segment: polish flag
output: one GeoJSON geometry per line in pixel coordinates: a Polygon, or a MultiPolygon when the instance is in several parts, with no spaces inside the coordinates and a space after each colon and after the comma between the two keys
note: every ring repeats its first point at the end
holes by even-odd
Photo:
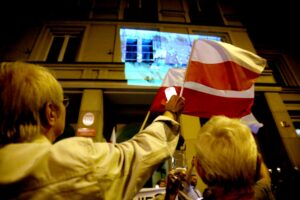
{"type": "Polygon", "coordinates": [[[162,85],[159,89],[150,108],[150,112],[162,112],[166,103],[165,89],[172,86],[176,88],[177,94],[181,93],[186,100],[185,107],[183,113],[189,115],[208,118],[214,115],[224,115],[233,118],[243,118],[250,122],[262,126],[255,119],[251,112],[251,108],[254,101],[254,84],[256,80],[260,75],[266,65],[266,60],[250,52],[227,43],[208,40],[194,40],[189,62],[187,69],[170,69],[165,77],[162,85]]]}

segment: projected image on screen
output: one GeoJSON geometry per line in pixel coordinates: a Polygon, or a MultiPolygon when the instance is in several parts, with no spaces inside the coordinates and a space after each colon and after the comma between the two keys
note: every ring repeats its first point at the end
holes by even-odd
{"type": "Polygon", "coordinates": [[[196,39],[207,39],[220,41],[222,37],[213,36],[197,35],[181,34],[146,30],[130,29],[120,29],[121,46],[122,56],[122,62],[125,62],[125,74],[129,85],[158,86],[160,86],[167,71],[171,68],[185,68],[187,65],[193,41],[196,39]]]}

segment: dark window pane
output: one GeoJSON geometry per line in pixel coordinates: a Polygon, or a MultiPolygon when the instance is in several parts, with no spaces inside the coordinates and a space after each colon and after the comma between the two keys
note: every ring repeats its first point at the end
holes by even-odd
{"type": "Polygon", "coordinates": [[[75,62],[76,58],[80,43],[81,39],[80,37],[71,37],[69,40],[65,53],[63,61],[66,62],[75,62]]]}
{"type": "Polygon", "coordinates": [[[153,52],[153,47],[151,46],[142,46],[142,51],[145,52],[153,52]]]}
{"type": "Polygon", "coordinates": [[[129,62],[136,62],[137,60],[137,53],[131,53],[127,52],[126,55],[126,61],[129,62]]]}
{"type": "Polygon", "coordinates": [[[47,59],[46,61],[49,62],[57,62],[58,58],[58,57],[60,53],[61,48],[64,41],[64,37],[54,37],[52,44],[50,48],[50,50],[48,54],[47,59]]]}
{"type": "Polygon", "coordinates": [[[133,21],[152,22],[157,22],[158,20],[157,5],[157,1],[147,0],[128,0],[127,3],[127,8],[125,8],[124,13],[124,20],[129,21],[133,21]]]}
{"type": "Polygon", "coordinates": [[[153,60],[153,41],[150,39],[143,39],[142,42],[142,58],[143,62],[152,62],[153,60]]]}
{"type": "Polygon", "coordinates": [[[280,67],[278,63],[278,62],[270,60],[266,61],[268,62],[268,66],[269,66],[273,73],[273,75],[277,83],[281,86],[286,86],[286,85],[283,79],[280,71],[280,67]]]}
{"type": "Polygon", "coordinates": [[[153,59],[153,53],[144,53],[143,52],[142,57],[143,62],[152,61],[153,59]]]}
{"type": "Polygon", "coordinates": [[[137,39],[127,39],[126,44],[126,56],[125,61],[130,62],[136,62],[137,60],[137,39]]]}
{"type": "Polygon", "coordinates": [[[300,129],[300,122],[293,122],[294,126],[296,129],[300,129]]]}
{"type": "Polygon", "coordinates": [[[127,46],[126,49],[127,52],[137,52],[137,46],[127,46]]]}
{"type": "Polygon", "coordinates": [[[137,39],[127,39],[126,43],[127,47],[129,45],[137,45],[137,39]]]}
{"type": "MultiPolygon", "coordinates": [[[[300,116],[300,110],[288,110],[289,115],[292,116],[300,116]]],[[[294,102],[296,103],[299,101],[294,102]]]]}

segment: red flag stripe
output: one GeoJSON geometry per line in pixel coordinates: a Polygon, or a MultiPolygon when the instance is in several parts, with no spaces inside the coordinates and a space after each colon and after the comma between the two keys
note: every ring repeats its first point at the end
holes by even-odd
{"type": "Polygon", "coordinates": [[[224,115],[228,117],[235,118],[240,118],[251,113],[251,108],[253,104],[253,98],[229,98],[221,97],[189,89],[190,88],[184,88],[183,95],[186,99],[186,103],[185,108],[183,112],[185,114],[196,116],[206,117],[210,117],[213,115],[224,115]]]}
{"type": "MultiPolygon", "coordinates": [[[[254,85],[252,85],[249,89],[241,91],[229,90],[221,90],[210,87],[207,86],[199,83],[189,81],[184,83],[184,87],[187,88],[193,89],[197,91],[207,93],[213,95],[225,97],[242,98],[254,98],[254,85]]],[[[180,69],[182,68],[174,69],[176,68],[169,70],[163,82],[163,87],[180,86],[182,86],[183,82],[183,78],[185,74],[186,69],[180,69]]],[[[179,94],[178,90],[177,93],[179,94]]]]}
{"type": "MultiPolygon", "coordinates": [[[[225,115],[229,117],[236,118],[240,118],[251,113],[251,109],[253,102],[253,98],[229,98],[208,94],[194,90],[189,88],[185,88],[183,92],[183,96],[186,100],[185,107],[183,113],[189,115],[205,117],[210,117],[213,115],[225,115]]],[[[152,104],[150,108],[150,112],[163,112],[166,103],[166,99],[164,91],[167,87],[160,87],[152,104]]],[[[177,92],[181,91],[180,90],[180,86],[175,86],[177,92]]]]}
{"type": "Polygon", "coordinates": [[[212,64],[208,64],[202,63],[198,61],[191,61],[189,66],[187,75],[185,79],[187,81],[196,82],[216,89],[225,90],[236,90],[240,91],[249,89],[255,82],[255,81],[260,75],[247,69],[233,62],[229,61],[221,63],[212,64]]]}
{"type": "Polygon", "coordinates": [[[165,109],[166,101],[167,101],[165,93],[165,89],[168,88],[163,86],[159,88],[156,94],[149,110],[151,111],[149,112],[163,112],[165,109]]]}

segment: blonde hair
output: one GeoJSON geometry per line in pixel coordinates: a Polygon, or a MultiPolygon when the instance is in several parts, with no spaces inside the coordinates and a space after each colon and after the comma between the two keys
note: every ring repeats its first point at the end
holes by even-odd
{"type": "Polygon", "coordinates": [[[204,172],[204,180],[211,185],[221,185],[229,187],[234,187],[234,185],[238,187],[252,184],[253,183],[256,171],[256,165],[258,152],[255,140],[248,126],[242,123],[237,119],[233,119],[223,116],[214,116],[201,128],[198,134],[196,146],[196,154],[199,160],[199,162],[204,172]]]}
{"type": "Polygon", "coordinates": [[[51,102],[55,105],[59,106],[59,102],[63,100],[63,91],[61,86],[49,70],[41,66],[23,62],[2,62],[0,68],[0,140],[0,144],[5,144],[9,143],[31,141],[36,135],[40,134],[41,128],[43,125],[43,117],[44,107],[47,102],[51,102]]]}

